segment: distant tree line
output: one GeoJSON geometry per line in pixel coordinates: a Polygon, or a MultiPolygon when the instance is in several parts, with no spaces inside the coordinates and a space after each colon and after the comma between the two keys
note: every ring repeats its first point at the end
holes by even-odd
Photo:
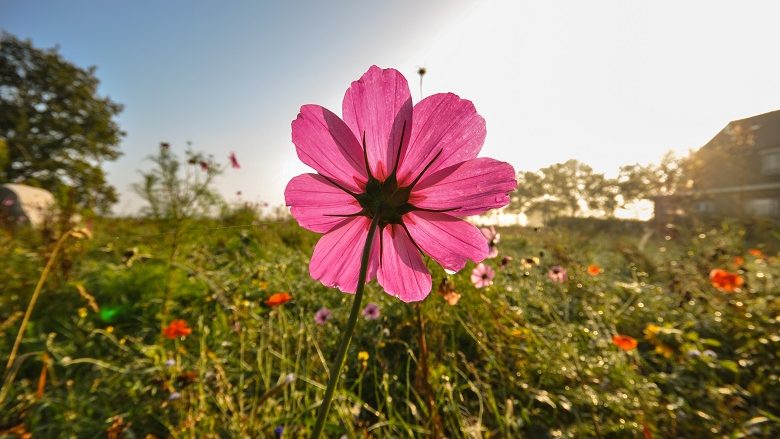
{"type": "Polygon", "coordinates": [[[650,198],[655,196],[668,195],[690,188],[691,180],[691,171],[693,162],[690,156],[678,156],[670,152],[663,157],[660,162],[646,165],[637,164],[622,166],[616,178],[608,178],[602,173],[595,172],[589,165],[576,160],[569,160],[563,163],[559,163],[534,171],[525,171],[518,174],[518,187],[511,197],[510,211],[521,212],[529,215],[538,215],[545,222],[558,217],[576,217],[585,214],[598,216],[611,217],[618,208],[624,207],[636,201],[650,198]]]}

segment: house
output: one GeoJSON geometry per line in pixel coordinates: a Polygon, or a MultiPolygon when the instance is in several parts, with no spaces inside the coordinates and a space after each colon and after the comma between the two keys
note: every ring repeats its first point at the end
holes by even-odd
{"type": "Polygon", "coordinates": [[[53,196],[50,192],[43,189],[21,184],[3,184],[0,188],[0,224],[4,223],[9,225],[24,224],[28,224],[34,227],[40,227],[51,217],[55,202],[53,196]]]}
{"type": "Polygon", "coordinates": [[[780,110],[730,122],[715,137],[693,154],[691,164],[691,188],[681,194],[655,197],[655,221],[668,222],[683,216],[691,216],[717,218],[757,218],[780,219],[780,110]]]}

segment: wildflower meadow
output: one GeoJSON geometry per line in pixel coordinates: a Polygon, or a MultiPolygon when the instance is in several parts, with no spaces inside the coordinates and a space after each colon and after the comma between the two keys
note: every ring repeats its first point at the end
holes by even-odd
{"type": "MultiPolygon", "coordinates": [[[[620,85],[631,81],[584,65],[591,60],[618,68],[618,55],[595,57],[576,48],[582,33],[558,9],[539,15],[567,23],[566,32],[540,29],[528,39],[512,32],[535,26],[536,18],[479,33],[502,35],[494,47],[467,33],[504,16],[492,5],[399,5],[323,10],[315,1],[298,11],[285,5],[246,4],[241,15],[210,7],[165,11],[167,1],[148,14],[192,21],[198,37],[182,38],[165,22],[134,28],[132,45],[101,52],[89,37],[67,53],[80,60],[96,52],[108,57],[107,82],[101,85],[94,67],[83,67],[3,30],[0,44],[0,439],[67,438],[341,438],[598,438],[778,438],[780,428],[780,110],[732,121],[705,145],[683,157],[668,152],[658,164],[628,164],[647,149],[637,138],[667,128],[662,119],[676,104],[651,109],[651,96],[640,97],[653,73],[610,102],[601,80],[620,85]],[[459,64],[451,70],[351,64],[352,58],[399,59],[381,55],[389,40],[403,48],[406,40],[436,48],[424,53],[441,64],[440,51],[459,64]],[[602,99],[611,108],[641,102],[634,110],[646,116],[623,121],[620,114],[589,119],[602,99]],[[349,50],[326,50],[336,18],[350,21],[349,50]],[[581,141],[572,132],[612,145],[612,152],[585,142],[571,159],[550,144],[581,141]],[[373,32],[357,32],[377,16],[393,24],[393,37],[371,42],[373,32]],[[542,61],[526,62],[526,51],[560,34],[572,42],[539,51],[542,61]],[[531,170],[531,138],[556,162],[531,170]],[[570,55],[577,62],[552,74],[540,68],[570,55]],[[576,88],[559,87],[559,76],[575,70],[576,88]],[[108,89],[127,100],[129,114],[109,97],[108,89]],[[436,36],[413,32],[415,22],[436,30],[436,36]],[[610,175],[578,160],[599,159],[598,169],[617,168],[610,175]],[[482,67],[469,77],[462,61],[482,67]],[[186,127],[202,141],[181,140],[186,127]],[[454,35],[442,23],[461,22],[454,35]],[[429,7],[442,13],[423,22],[429,7]],[[522,42],[500,50],[503,39],[522,42]],[[262,60],[262,69],[238,66],[262,60]],[[542,100],[524,105],[540,89],[542,100]],[[184,75],[168,57],[181,59],[184,75]],[[126,153],[122,165],[107,166],[126,153]]],[[[89,26],[68,25],[66,35],[89,31],[107,17],[144,21],[129,10],[124,14],[97,14],[89,26]]],[[[631,51],[627,57],[648,70],[657,63],[631,51]]],[[[86,15],[62,9],[63,21],[77,23],[86,15]]],[[[30,13],[18,2],[12,24],[30,13]]],[[[623,34],[645,22],[622,20],[623,34]]],[[[525,19],[527,7],[503,6],[525,19]]],[[[643,47],[659,38],[630,40],[643,47]]]]}
{"type": "MultiPolygon", "coordinates": [[[[498,255],[450,275],[426,257],[434,288],[426,300],[409,305],[385,293],[378,284],[369,282],[324,432],[329,437],[774,437],[778,430],[780,290],[776,236],[751,236],[741,225],[650,227],[640,223],[592,221],[541,228],[499,228],[498,255]],[[723,270],[741,280],[728,280],[713,270],[723,270]]],[[[308,437],[328,380],[328,369],[348,317],[352,298],[310,278],[307,268],[317,236],[288,219],[247,217],[245,211],[230,211],[220,221],[190,220],[178,234],[180,258],[170,258],[173,235],[153,220],[96,220],[91,239],[69,239],[63,246],[43,288],[14,363],[3,384],[0,417],[4,437],[120,437],[308,437]],[[162,301],[169,291],[167,312],[162,301]]],[[[2,234],[1,352],[10,352],[27,304],[51,252],[51,243],[32,233],[2,234]]]]}

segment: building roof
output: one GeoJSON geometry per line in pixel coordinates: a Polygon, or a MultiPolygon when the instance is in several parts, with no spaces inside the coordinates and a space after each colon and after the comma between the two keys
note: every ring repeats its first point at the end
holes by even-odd
{"type": "Polygon", "coordinates": [[[728,144],[734,142],[734,134],[740,130],[743,131],[745,138],[750,138],[752,146],[758,149],[764,149],[780,147],[780,110],[776,110],[771,112],[729,122],[723,129],[706,144],[702,148],[710,148],[720,144],[728,144]]]}

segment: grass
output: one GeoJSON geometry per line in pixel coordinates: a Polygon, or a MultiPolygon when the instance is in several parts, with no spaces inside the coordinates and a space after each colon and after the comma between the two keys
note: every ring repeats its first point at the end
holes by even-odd
{"type": "MultiPolygon", "coordinates": [[[[383,293],[375,282],[368,285],[363,303],[378,303],[382,317],[359,322],[325,431],[327,437],[648,437],[777,437],[780,433],[780,274],[777,236],[752,236],[737,224],[656,229],[635,223],[572,222],[542,229],[502,228],[499,257],[485,262],[497,270],[493,286],[476,290],[468,280],[473,264],[451,276],[429,260],[435,291],[418,305],[406,305],[383,293]],[[715,267],[739,272],[746,282],[738,293],[724,293],[711,286],[707,275],[715,267]],[[446,277],[462,297],[452,306],[435,290],[446,277]],[[624,352],[611,342],[617,333],[638,339],[638,348],[624,352]],[[568,282],[554,284],[545,275],[552,264],[568,269],[568,282]],[[597,276],[587,275],[586,267],[594,262],[605,270],[597,276]],[[757,257],[746,253],[749,247],[760,247],[765,255],[757,257]],[[539,263],[521,264],[522,259],[537,257],[539,263]],[[367,361],[357,359],[360,351],[368,353],[367,361]],[[501,258],[513,258],[503,269],[501,258]]],[[[193,221],[183,226],[174,243],[162,224],[142,220],[106,219],[95,222],[93,240],[70,240],[44,286],[7,383],[8,395],[0,405],[0,437],[20,437],[26,431],[36,437],[274,437],[279,426],[284,438],[305,437],[312,427],[352,298],[311,280],[307,262],[317,237],[289,221],[229,219],[193,221]],[[159,329],[173,319],[185,319],[194,332],[183,339],[166,340],[159,329]],[[289,292],[295,300],[273,308],[263,305],[266,298],[276,292],[289,292]],[[318,326],[312,317],[322,306],[333,310],[333,319],[318,326]]],[[[0,354],[6,363],[22,316],[54,244],[34,231],[17,230],[0,236],[0,354]]]]}

